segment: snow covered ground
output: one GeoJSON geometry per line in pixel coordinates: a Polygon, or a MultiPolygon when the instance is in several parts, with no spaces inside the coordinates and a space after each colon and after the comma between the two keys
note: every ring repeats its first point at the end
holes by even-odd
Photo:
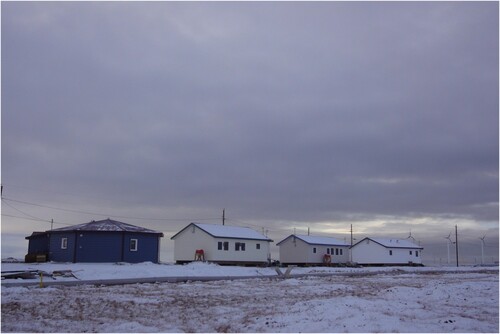
{"type": "Polygon", "coordinates": [[[35,283],[31,288],[10,286],[6,279],[2,281],[1,331],[6,332],[495,332],[499,331],[498,267],[490,268],[461,267],[457,268],[389,268],[294,268],[292,274],[313,274],[307,277],[279,279],[273,268],[256,268],[226,267],[202,263],[193,263],[186,266],[145,264],[124,265],[108,264],[2,264],[2,271],[10,270],[31,269],[48,271],[72,269],[79,280],[116,278],[175,276],[192,276],[194,280],[183,283],[161,283],[106,286],[83,285],[39,288],[35,283]],[[261,275],[267,278],[203,282],[194,281],[196,276],[244,276],[261,275]],[[328,276],[312,276],[319,273],[332,273],[328,276]]]}

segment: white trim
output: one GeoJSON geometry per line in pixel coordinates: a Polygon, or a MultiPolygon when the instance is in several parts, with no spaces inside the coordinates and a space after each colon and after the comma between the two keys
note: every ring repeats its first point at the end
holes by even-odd
{"type": "Polygon", "coordinates": [[[67,249],[68,238],[66,237],[62,237],[61,240],[61,249],[67,249]]]}
{"type": "Polygon", "coordinates": [[[130,251],[137,251],[138,249],[138,239],[130,239],[130,242],[129,247],[130,251]],[[133,245],[133,241],[135,241],[134,248],[132,247],[133,245]]]}

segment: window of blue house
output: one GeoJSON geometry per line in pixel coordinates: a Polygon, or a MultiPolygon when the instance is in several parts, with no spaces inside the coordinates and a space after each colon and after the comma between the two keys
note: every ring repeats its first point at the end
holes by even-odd
{"type": "Polygon", "coordinates": [[[391,255],[392,257],[393,253],[392,255],[392,250],[389,250],[389,255],[391,255]]]}
{"type": "Polygon", "coordinates": [[[138,239],[130,239],[130,251],[137,251],[138,249],[138,239]]]}
{"type": "Polygon", "coordinates": [[[61,238],[61,249],[67,249],[67,243],[68,239],[66,238],[61,238]]]}
{"type": "Polygon", "coordinates": [[[313,248],[313,253],[316,253],[316,247],[313,248]]]}

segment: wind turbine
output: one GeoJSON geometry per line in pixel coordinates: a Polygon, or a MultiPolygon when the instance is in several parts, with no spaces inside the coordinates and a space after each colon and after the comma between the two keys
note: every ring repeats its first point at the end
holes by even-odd
{"type": "Polygon", "coordinates": [[[449,247],[452,242],[451,239],[451,231],[448,236],[444,238],[448,240],[447,245],[447,263],[450,264],[450,252],[449,247]]]}
{"type": "Polygon", "coordinates": [[[484,236],[479,238],[481,241],[481,265],[484,265],[484,247],[485,241],[484,243],[485,236],[484,234],[484,236]]]}

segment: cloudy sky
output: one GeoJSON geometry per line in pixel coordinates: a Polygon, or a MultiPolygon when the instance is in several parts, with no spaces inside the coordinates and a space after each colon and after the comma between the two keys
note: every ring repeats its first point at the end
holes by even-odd
{"type": "Polygon", "coordinates": [[[427,250],[428,259],[446,258],[446,236],[458,225],[466,256],[480,256],[480,237],[486,234],[487,256],[498,259],[499,135],[499,46],[498,3],[441,2],[239,3],[181,3],[77,2],[63,3],[1,2],[2,98],[2,256],[24,256],[28,248],[24,237],[35,230],[48,230],[52,219],[56,228],[109,217],[165,232],[162,259],[171,260],[171,236],[191,221],[221,223],[222,208],[226,208],[227,224],[252,227],[278,241],[294,232],[345,237],[352,223],[357,237],[377,235],[406,238],[410,232],[427,250]]]}

